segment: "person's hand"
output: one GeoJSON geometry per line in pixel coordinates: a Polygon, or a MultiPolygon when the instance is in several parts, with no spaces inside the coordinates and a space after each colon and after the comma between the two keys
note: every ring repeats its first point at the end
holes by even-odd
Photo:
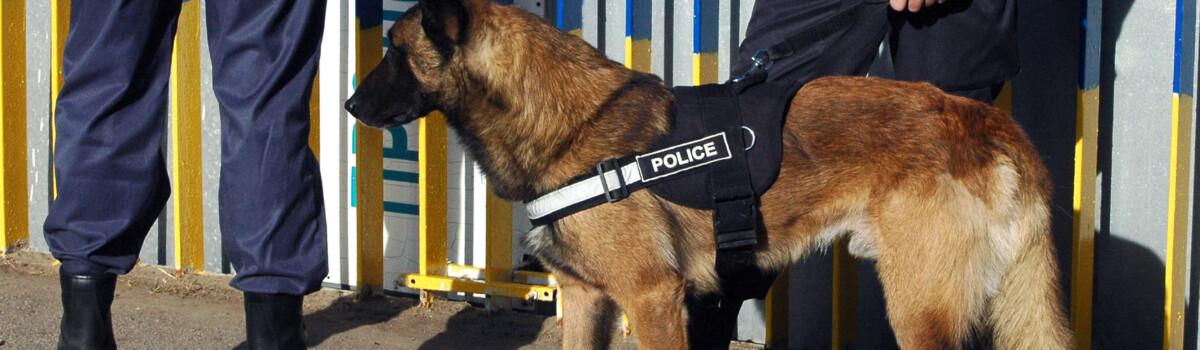
{"type": "Polygon", "coordinates": [[[890,5],[893,10],[901,12],[905,11],[914,12],[918,12],[921,8],[943,3],[946,0],[890,0],[890,5]]]}

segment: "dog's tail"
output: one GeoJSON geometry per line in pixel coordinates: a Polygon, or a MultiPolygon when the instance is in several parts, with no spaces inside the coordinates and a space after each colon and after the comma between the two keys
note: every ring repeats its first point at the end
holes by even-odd
{"type": "Polygon", "coordinates": [[[1050,216],[1044,201],[1038,200],[1034,208],[1024,208],[1025,214],[1019,219],[1028,239],[1001,279],[998,294],[991,301],[989,317],[994,336],[994,346],[998,349],[1067,349],[1071,347],[1071,337],[1061,305],[1059,277],[1050,230],[1050,216]],[[1030,215],[1032,211],[1039,214],[1030,215]]]}

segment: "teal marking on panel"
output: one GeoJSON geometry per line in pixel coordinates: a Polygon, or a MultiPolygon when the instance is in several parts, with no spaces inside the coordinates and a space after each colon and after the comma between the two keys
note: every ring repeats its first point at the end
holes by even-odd
{"type": "Polygon", "coordinates": [[[417,173],[401,171],[389,170],[384,169],[383,172],[383,179],[386,181],[395,181],[400,182],[411,183],[415,184],[418,183],[418,175],[417,173]]]}
{"type": "Polygon", "coordinates": [[[419,211],[419,206],[411,204],[400,203],[394,202],[384,201],[383,208],[384,212],[396,213],[403,214],[414,215],[418,215],[419,211]]]}
{"type": "Polygon", "coordinates": [[[392,147],[384,147],[383,152],[383,157],[386,159],[396,159],[412,161],[418,161],[418,154],[417,150],[408,149],[408,141],[406,129],[402,126],[386,129],[392,137],[392,147]]]}

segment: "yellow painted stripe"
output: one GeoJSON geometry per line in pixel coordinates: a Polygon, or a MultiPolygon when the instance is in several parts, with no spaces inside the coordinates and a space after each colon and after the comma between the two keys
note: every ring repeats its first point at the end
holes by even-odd
{"type": "MultiPolygon", "coordinates": [[[[445,276],[448,262],[447,202],[448,198],[447,163],[447,150],[448,134],[444,115],[440,112],[435,112],[419,120],[418,181],[419,199],[419,274],[426,276],[445,276]]],[[[422,293],[423,300],[431,300],[432,294],[422,293]]]]}
{"type": "MultiPolygon", "coordinates": [[[[493,193],[490,183],[487,187],[486,212],[486,267],[485,281],[489,283],[498,282],[507,282],[511,281],[512,259],[512,244],[513,216],[512,205],[508,202],[499,198],[493,193]]],[[[488,308],[493,310],[506,308],[506,302],[488,298],[488,308]]]]}
{"type": "Polygon", "coordinates": [[[310,148],[313,154],[319,161],[320,153],[320,93],[319,95],[320,79],[318,74],[314,79],[309,103],[310,119],[310,131],[308,140],[310,148]]]}
{"type": "Polygon", "coordinates": [[[198,272],[203,270],[204,260],[203,182],[202,178],[201,133],[200,12],[199,0],[190,0],[183,3],[179,15],[172,59],[170,84],[171,118],[170,134],[171,140],[173,203],[175,222],[173,226],[175,263],[176,268],[198,272]]]}
{"type": "Polygon", "coordinates": [[[765,343],[770,347],[786,348],[786,344],[781,343],[786,340],[788,334],[789,318],[790,311],[789,304],[789,269],[784,269],[768,291],[765,300],[765,343]]]}
{"type": "Polygon", "coordinates": [[[717,53],[693,53],[693,85],[712,84],[719,82],[718,62],[717,53]]]}
{"type": "Polygon", "coordinates": [[[1193,119],[1191,111],[1193,105],[1192,96],[1176,94],[1172,100],[1171,165],[1168,212],[1167,253],[1165,282],[1164,349],[1173,350],[1182,349],[1184,341],[1184,316],[1185,310],[1184,293],[1187,283],[1187,249],[1189,218],[1191,155],[1191,134],[1193,119]]]}
{"type": "Polygon", "coordinates": [[[833,262],[833,299],[832,322],[833,330],[832,339],[833,349],[844,349],[851,345],[856,337],[858,292],[857,278],[858,274],[857,264],[848,251],[848,240],[840,240],[835,244],[833,262]]]}
{"type": "MultiPolygon", "coordinates": [[[[58,94],[61,90],[65,81],[63,74],[63,56],[65,45],[69,30],[70,8],[70,0],[51,0],[51,73],[51,112],[50,110],[52,120],[50,124],[51,130],[50,148],[53,154],[56,137],[56,119],[55,119],[58,94]]],[[[50,166],[52,186],[52,197],[57,198],[57,182],[56,171],[52,163],[50,166]]]]}
{"type": "MultiPolygon", "coordinates": [[[[383,226],[382,131],[356,122],[357,141],[356,148],[357,227],[358,281],[360,291],[367,293],[383,293],[383,226]]],[[[382,58],[382,30],[380,26],[367,29],[359,29],[356,38],[356,73],[360,80],[371,72],[382,58]]],[[[361,28],[356,19],[355,28],[361,28]]]]}
{"type": "Polygon", "coordinates": [[[25,32],[25,0],[3,0],[0,4],[0,165],[0,191],[3,196],[0,207],[0,255],[28,239],[28,212],[26,118],[26,96],[25,71],[26,67],[25,32]]]}
{"type": "Polygon", "coordinates": [[[1013,102],[1012,97],[1012,85],[1011,81],[1009,81],[1004,83],[1001,91],[994,102],[995,106],[1007,112],[1012,113],[1013,102]]]}
{"type": "Polygon", "coordinates": [[[642,72],[650,72],[652,59],[651,52],[651,41],[646,39],[640,39],[636,40],[630,37],[626,37],[625,67],[642,72]]]}
{"type": "Polygon", "coordinates": [[[1073,207],[1074,211],[1073,220],[1074,237],[1072,251],[1071,312],[1071,325],[1075,338],[1075,348],[1079,350],[1090,349],[1092,313],[1096,204],[1097,149],[1099,107],[1099,89],[1091,89],[1078,93],[1077,122],[1077,137],[1075,147],[1075,161],[1073,207]]]}

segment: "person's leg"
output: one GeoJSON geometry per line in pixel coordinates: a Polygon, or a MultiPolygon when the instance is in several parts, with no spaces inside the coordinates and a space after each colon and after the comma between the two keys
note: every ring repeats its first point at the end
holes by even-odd
{"type": "Polygon", "coordinates": [[[58,196],[51,206],[43,228],[51,253],[62,262],[60,269],[64,309],[60,337],[60,348],[114,348],[109,312],[116,276],[132,270],[148,230],[160,213],[170,192],[161,148],[165,129],[170,56],[180,4],[176,1],[76,1],[72,3],[70,29],[64,55],[65,84],[57,100],[55,162],[58,196]]]}
{"type": "Polygon", "coordinates": [[[248,345],[253,348],[277,345],[289,348],[303,346],[300,305],[302,296],[318,289],[328,272],[324,215],[318,166],[308,143],[310,123],[309,100],[318,60],[324,20],[325,0],[264,1],[211,0],[207,4],[208,33],[213,65],[214,90],[219,102],[222,122],[222,163],[219,196],[220,220],[223,248],[237,273],[230,285],[246,293],[248,345]]]}
{"type": "Polygon", "coordinates": [[[1004,82],[1013,78],[1019,70],[1019,61],[1016,38],[1016,0],[975,0],[971,1],[950,1],[924,9],[917,13],[890,13],[892,31],[890,36],[893,62],[898,80],[928,81],[950,93],[990,103],[994,100],[1004,82]]]}

